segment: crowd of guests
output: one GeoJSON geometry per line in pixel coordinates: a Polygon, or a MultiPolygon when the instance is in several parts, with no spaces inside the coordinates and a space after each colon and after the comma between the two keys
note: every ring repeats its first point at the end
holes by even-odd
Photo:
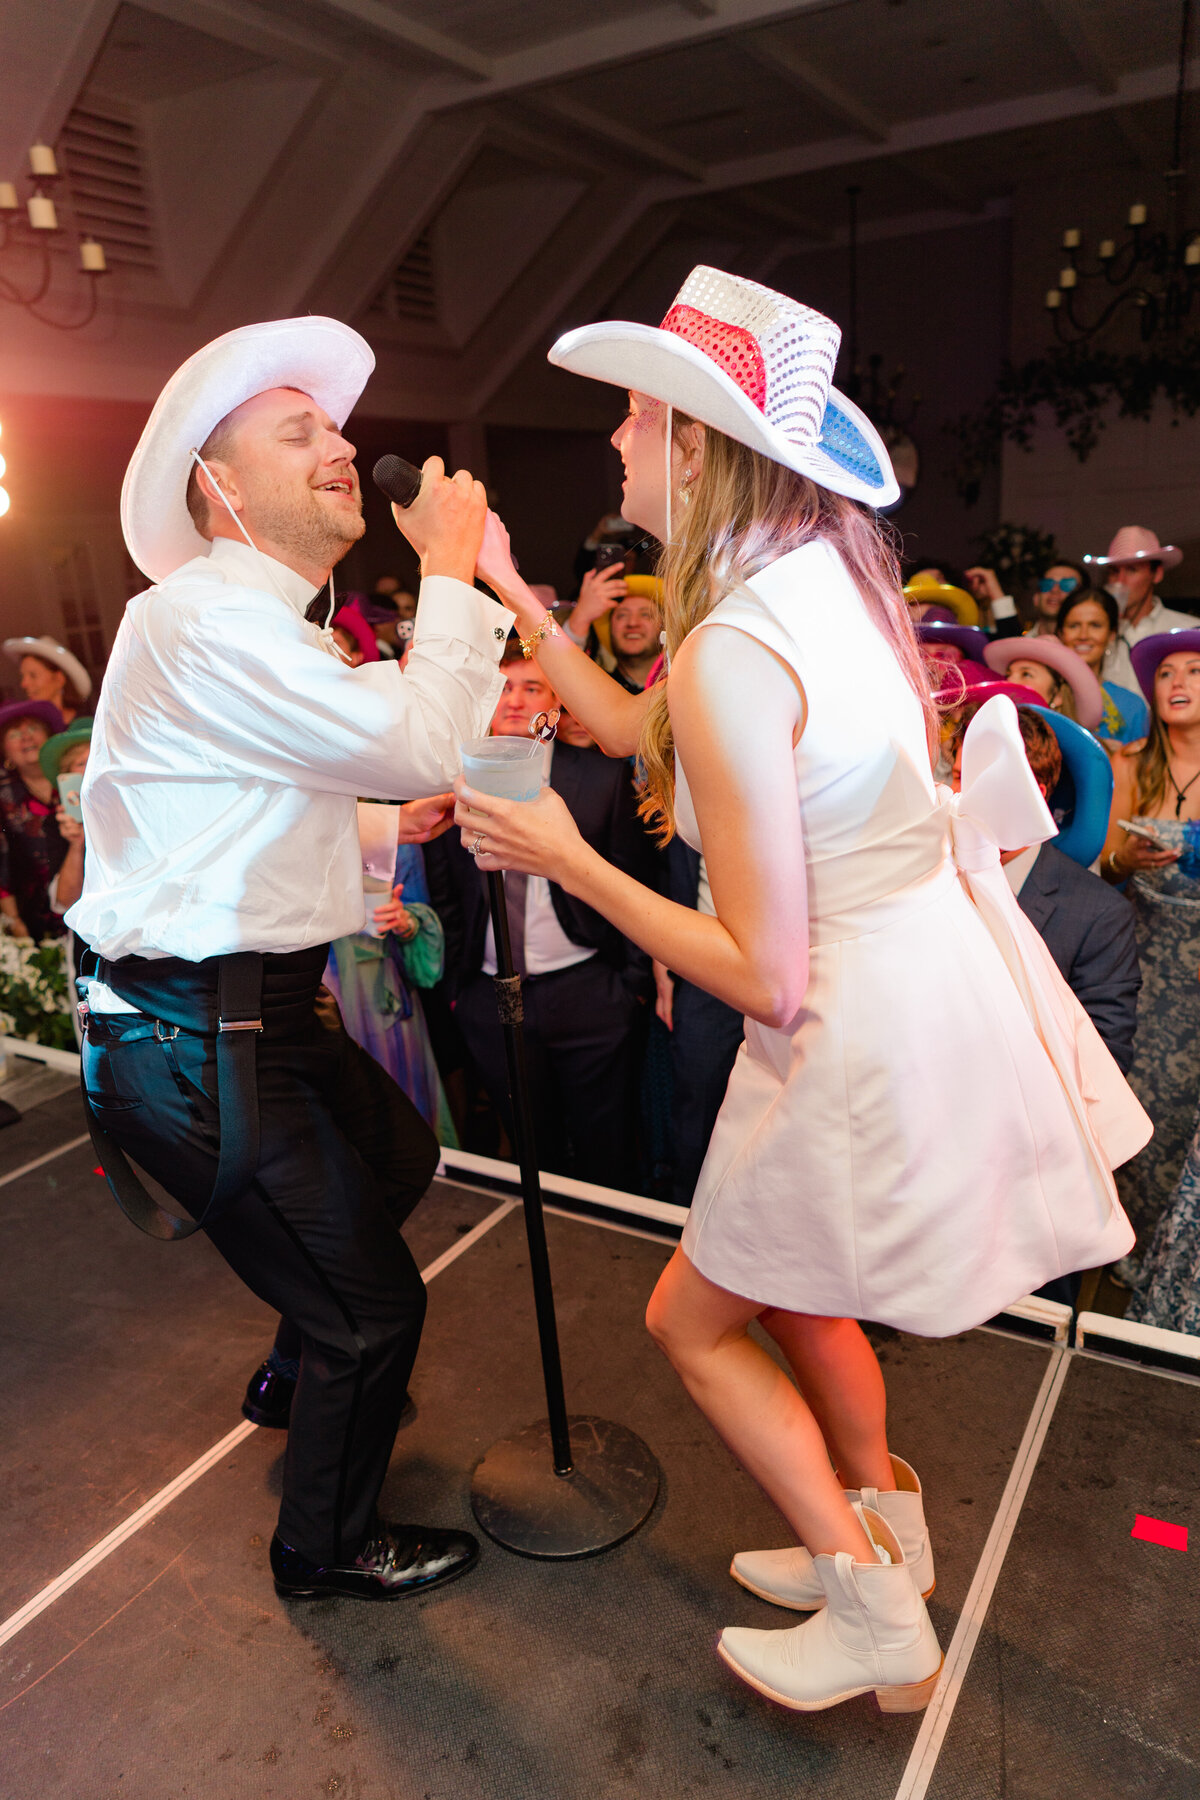
{"type": "MultiPolygon", "coordinates": [[[[944,714],[940,780],[957,788],[963,736],[975,710],[996,692],[1014,699],[1030,766],[1061,831],[1052,843],[1007,849],[1004,872],[1019,903],[1154,1122],[1151,1144],[1118,1174],[1119,1193],[1139,1235],[1135,1251],[1109,1274],[1129,1291],[1128,1316],[1200,1335],[1200,618],[1165,608],[1157,590],[1181,554],[1144,527],[1122,526],[1104,552],[1049,564],[1024,595],[1007,594],[993,569],[930,561],[913,565],[904,590],[944,714]]],[[[524,978],[525,1037],[538,1105],[535,1125],[540,1166],[606,1186],[689,1202],[742,1035],[742,1019],[721,1002],[648,959],[597,913],[544,879],[505,876],[515,963],[524,978]]],[[[366,928],[333,944],[325,981],[349,1031],[405,1088],[444,1143],[508,1155],[512,1139],[503,1042],[492,985],[496,962],[484,879],[453,830],[423,848],[403,844],[386,876],[364,877],[366,928]]],[[[63,914],[80,894],[86,850],[77,793],[90,741],[91,678],[68,649],[43,636],[5,642],[23,696],[0,706],[0,925],[38,942],[64,935],[63,914]]],[[[608,756],[566,711],[544,768],[589,843],[610,861],[690,907],[713,910],[703,858],[677,839],[661,847],[639,819],[637,762],[608,756]]],[[[650,545],[617,517],[605,517],[579,550],[576,597],[558,609],[559,625],[632,692],[661,679],[661,594],[650,545]]],[[[418,602],[396,577],[382,577],[370,594],[346,595],[331,625],[346,661],[407,660],[418,602]]],[[[495,735],[528,736],[531,718],[559,705],[547,679],[512,639],[501,664],[505,684],[490,728],[495,735]]],[[[1055,1298],[1076,1300],[1078,1277],[1056,1285],[1055,1298]]]]}

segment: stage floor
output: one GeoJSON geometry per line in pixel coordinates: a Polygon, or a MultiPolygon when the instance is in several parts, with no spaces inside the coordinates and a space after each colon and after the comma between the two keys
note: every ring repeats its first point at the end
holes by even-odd
{"type": "MultiPolygon", "coordinates": [[[[787,1541],[777,1517],[693,1410],[641,1326],[645,1300],[671,1246],[643,1233],[555,1214],[548,1222],[570,1406],[629,1424],[655,1449],[665,1477],[656,1509],[638,1535],[598,1559],[555,1566],[516,1558],[486,1540],[479,1569],[441,1592],[380,1608],[333,1600],[288,1606],[274,1596],[266,1561],[278,1498],[282,1435],[240,1424],[240,1392],[271,1341],[272,1320],[201,1239],[166,1246],[141,1237],[120,1217],[95,1169],[76,1095],[61,1093],[0,1134],[0,1501],[4,1549],[0,1579],[1,1800],[436,1800],[961,1800],[1193,1800],[1200,1788],[1198,1489],[1200,1383],[989,1329],[938,1342],[876,1333],[889,1385],[892,1444],[923,1472],[939,1569],[930,1611],[948,1656],[943,1683],[925,1718],[881,1716],[868,1698],[810,1717],[785,1713],[739,1684],[713,1654],[721,1625],[791,1623],[729,1581],[733,1550],[787,1541]],[[1187,1553],[1130,1536],[1137,1514],[1193,1528],[1187,1553]]],[[[430,1282],[429,1322],[412,1386],[418,1413],[401,1433],[383,1500],[392,1515],[469,1526],[468,1475],[489,1443],[544,1414],[520,1210],[495,1195],[439,1181],[407,1233],[430,1282]]]]}

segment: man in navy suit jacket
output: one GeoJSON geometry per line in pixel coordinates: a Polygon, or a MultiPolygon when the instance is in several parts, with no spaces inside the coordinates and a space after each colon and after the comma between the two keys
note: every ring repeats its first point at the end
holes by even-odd
{"type": "MultiPolygon", "coordinates": [[[[1138,996],[1141,980],[1135,936],[1133,909],[1128,900],[1100,878],[1059,851],[1052,842],[1038,847],[1017,892],[1018,904],[1040,933],[1058,967],[1124,1074],[1131,1067],[1138,996]]],[[[1005,867],[1010,876],[1017,863],[1013,860],[1005,867]]]]}
{"type": "MultiPolygon", "coordinates": [[[[540,1166],[607,1186],[635,1192],[638,1179],[637,1138],[642,1045],[654,989],[650,960],[593,908],[551,883],[530,877],[515,901],[512,875],[505,877],[515,961],[523,974],[524,1028],[540,1166]]],[[[425,848],[430,898],[445,930],[445,994],[481,1081],[512,1137],[504,1046],[492,978],[495,966],[486,880],[454,830],[425,848]]],[[[657,860],[650,838],[639,821],[628,761],[558,741],[549,747],[549,783],[565,802],[585,840],[610,862],[649,886],[657,886],[657,860]]],[[[526,662],[514,647],[502,660],[507,683],[492,725],[498,735],[524,735],[530,716],[557,703],[536,662],[526,662]]]]}

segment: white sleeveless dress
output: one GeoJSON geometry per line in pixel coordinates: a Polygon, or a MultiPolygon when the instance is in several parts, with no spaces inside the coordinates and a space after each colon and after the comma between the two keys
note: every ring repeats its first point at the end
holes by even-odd
{"type": "MultiPolygon", "coordinates": [[[[933,786],[920,704],[831,546],[817,541],[780,559],[715,608],[703,625],[730,625],[762,641],[797,672],[809,709],[795,759],[807,870],[810,973],[802,1009],[784,1030],[748,1021],[681,1242],[688,1258],[711,1282],[768,1306],[871,1320],[928,1336],[971,1328],[1055,1276],[1120,1258],[1134,1242],[1110,1173],[1149,1139],[1151,1125],[1006,884],[998,851],[1050,837],[1055,829],[1028,767],[1011,701],[993,700],[968,732],[961,799],[933,786]]],[[[684,771],[677,765],[676,822],[685,841],[702,850],[684,771]]]]}

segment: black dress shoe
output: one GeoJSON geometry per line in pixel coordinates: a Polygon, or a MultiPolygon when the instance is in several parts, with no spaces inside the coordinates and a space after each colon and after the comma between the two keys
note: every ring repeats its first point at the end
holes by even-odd
{"type": "MultiPolygon", "coordinates": [[[[280,1429],[288,1429],[296,1381],[277,1372],[265,1361],[250,1379],[241,1408],[243,1416],[260,1427],[280,1429]]],[[[398,1425],[398,1429],[410,1424],[416,1416],[416,1406],[410,1395],[406,1391],[404,1407],[398,1425]]]]}
{"type": "Polygon", "coordinates": [[[275,1535],[270,1546],[270,1563],[278,1595],[291,1599],[308,1599],[332,1595],[372,1601],[389,1601],[451,1581],[471,1568],[479,1558],[479,1543],[470,1533],[413,1525],[380,1523],[356,1559],[344,1565],[324,1565],[312,1562],[275,1535]]]}
{"type": "Polygon", "coordinates": [[[272,1369],[265,1360],[251,1378],[241,1408],[244,1417],[261,1427],[287,1430],[296,1382],[272,1369]]]}

